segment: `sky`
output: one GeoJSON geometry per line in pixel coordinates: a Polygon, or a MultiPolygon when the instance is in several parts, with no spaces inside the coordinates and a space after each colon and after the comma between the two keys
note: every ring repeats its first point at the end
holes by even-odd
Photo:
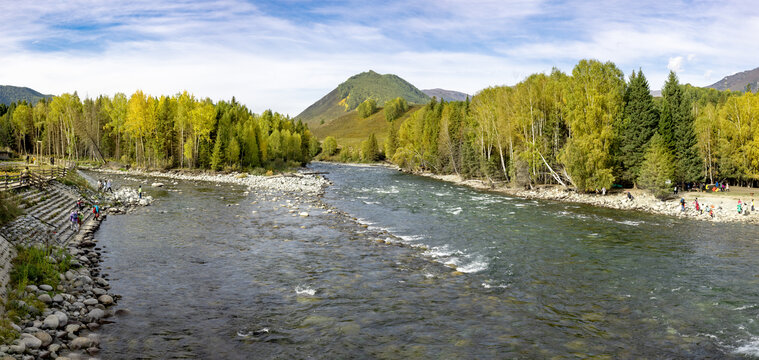
{"type": "Polygon", "coordinates": [[[628,77],[633,70],[642,69],[653,89],[661,89],[669,71],[675,71],[682,82],[705,87],[727,75],[759,67],[759,5],[754,1],[530,1],[526,0],[314,1],[289,0],[275,1],[220,0],[216,1],[174,1],[156,0],[116,1],[78,0],[56,1],[0,1],[0,85],[27,86],[49,95],[77,91],[80,97],[132,93],[138,89],[153,95],[171,95],[186,90],[201,98],[219,100],[235,98],[256,112],[269,109],[294,116],[351,76],[367,70],[396,74],[421,89],[442,88],[473,94],[489,86],[514,85],[531,74],[550,71],[555,67],[569,74],[579,60],[588,58],[614,62],[628,77]]]}

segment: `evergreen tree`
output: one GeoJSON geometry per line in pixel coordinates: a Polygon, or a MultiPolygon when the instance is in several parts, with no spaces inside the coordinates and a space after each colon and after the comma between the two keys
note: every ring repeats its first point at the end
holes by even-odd
{"type": "Polygon", "coordinates": [[[373,162],[377,161],[379,157],[378,150],[378,144],[375,136],[372,132],[369,137],[369,138],[363,141],[361,145],[361,160],[367,162],[373,162]]]}
{"type": "Polygon", "coordinates": [[[385,150],[385,155],[387,159],[392,159],[398,146],[398,138],[397,131],[394,124],[391,124],[390,127],[388,137],[386,138],[384,146],[385,150]]]}
{"type": "Polygon", "coordinates": [[[662,105],[662,114],[659,125],[659,130],[668,146],[672,149],[675,157],[675,180],[679,183],[697,181],[703,176],[701,159],[698,155],[697,140],[694,129],[694,118],[692,114],[690,98],[686,98],[675,73],[671,71],[662,91],[663,100],[662,105]]]}
{"type": "Polygon", "coordinates": [[[211,166],[210,164],[211,170],[217,171],[221,169],[222,157],[222,144],[221,137],[218,132],[216,138],[211,158],[211,166]]]}
{"type": "Polygon", "coordinates": [[[629,183],[634,183],[638,176],[645,152],[645,148],[659,125],[659,115],[650,92],[649,83],[640,69],[637,74],[633,71],[623,99],[625,103],[623,124],[620,134],[620,152],[619,157],[621,168],[620,180],[629,183]]]}
{"type": "Polygon", "coordinates": [[[657,197],[663,199],[669,195],[674,175],[674,164],[675,160],[669,148],[662,137],[657,133],[652,138],[646,150],[640,172],[639,181],[640,185],[645,189],[649,190],[657,197]]]}

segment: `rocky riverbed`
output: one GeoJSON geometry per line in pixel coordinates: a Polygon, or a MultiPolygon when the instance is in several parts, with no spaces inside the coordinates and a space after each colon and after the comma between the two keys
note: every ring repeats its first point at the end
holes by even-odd
{"type": "MultiPolygon", "coordinates": [[[[81,359],[99,355],[100,337],[96,332],[102,324],[109,322],[108,318],[121,312],[112,309],[119,297],[109,292],[110,285],[106,275],[101,273],[100,266],[102,249],[98,247],[93,236],[104,216],[99,220],[92,219],[82,226],[81,230],[66,248],[72,257],[72,269],[60,275],[60,284],[55,288],[47,284],[27,285],[24,295],[31,295],[46,305],[46,309],[35,317],[18,324],[12,324],[13,328],[20,333],[20,337],[10,345],[0,347],[0,357],[18,359],[81,359]]],[[[29,306],[18,299],[17,307],[29,306]]],[[[61,257],[53,261],[63,261],[61,257]]]]}
{"type": "MultiPolygon", "coordinates": [[[[123,171],[104,169],[92,169],[95,171],[108,174],[131,175],[165,178],[176,180],[195,181],[204,181],[234,184],[246,186],[251,190],[268,190],[314,194],[318,194],[322,192],[324,187],[328,185],[329,181],[317,175],[304,173],[294,173],[268,176],[250,175],[246,173],[214,174],[210,173],[192,174],[173,171],[171,172],[147,171],[137,170],[131,169],[127,171],[123,171]]],[[[160,187],[162,183],[153,183],[153,187],[160,187]]]]}

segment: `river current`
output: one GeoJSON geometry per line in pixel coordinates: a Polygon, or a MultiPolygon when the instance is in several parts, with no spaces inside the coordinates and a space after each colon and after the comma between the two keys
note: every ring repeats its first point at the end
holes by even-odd
{"type": "MultiPolygon", "coordinates": [[[[96,237],[105,252],[103,269],[110,276],[112,291],[123,296],[117,308],[130,310],[99,330],[103,337],[102,358],[182,358],[233,359],[264,358],[444,358],[449,359],[582,357],[619,358],[721,358],[759,355],[759,232],[756,226],[702,222],[557,202],[525,200],[466,188],[381,167],[363,167],[321,163],[310,165],[313,170],[326,172],[332,183],[321,201],[338,211],[327,212],[316,199],[298,198],[279,193],[247,193],[243,187],[202,182],[170,182],[162,190],[147,190],[158,200],[149,207],[106,219],[96,237]]],[[[117,186],[150,183],[155,179],[114,177],[117,186]]]]}

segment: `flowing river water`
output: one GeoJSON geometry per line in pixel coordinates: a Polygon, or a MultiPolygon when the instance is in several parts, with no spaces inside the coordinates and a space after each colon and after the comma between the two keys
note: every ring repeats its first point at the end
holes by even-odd
{"type": "MultiPolygon", "coordinates": [[[[102,328],[102,358],[158,359],[177,358],[237,359],[260,358],[440,358],[449,359],[582,357],[617,358],[720,358],[759,355],[759,232],[756,226],[702,222],[572,204],[521,199],[479,191],[380,167],[313,164],[311,169],[325,171],[332,183],[321,200],[272,192],[248,193],[241,186],[187,181],[148,191],[158,199],[153,205],[126,215],[110,216],[95,236],[105,251],[104,272],[110,275],[112,291],[123,296],[117,308],[130,310],[102,328]],[[319,206],[322,202],[340,211],[329,212],[319,206]]],[[[117,184],[132,185],[153,179],[114,177],[117,184]]]]}

